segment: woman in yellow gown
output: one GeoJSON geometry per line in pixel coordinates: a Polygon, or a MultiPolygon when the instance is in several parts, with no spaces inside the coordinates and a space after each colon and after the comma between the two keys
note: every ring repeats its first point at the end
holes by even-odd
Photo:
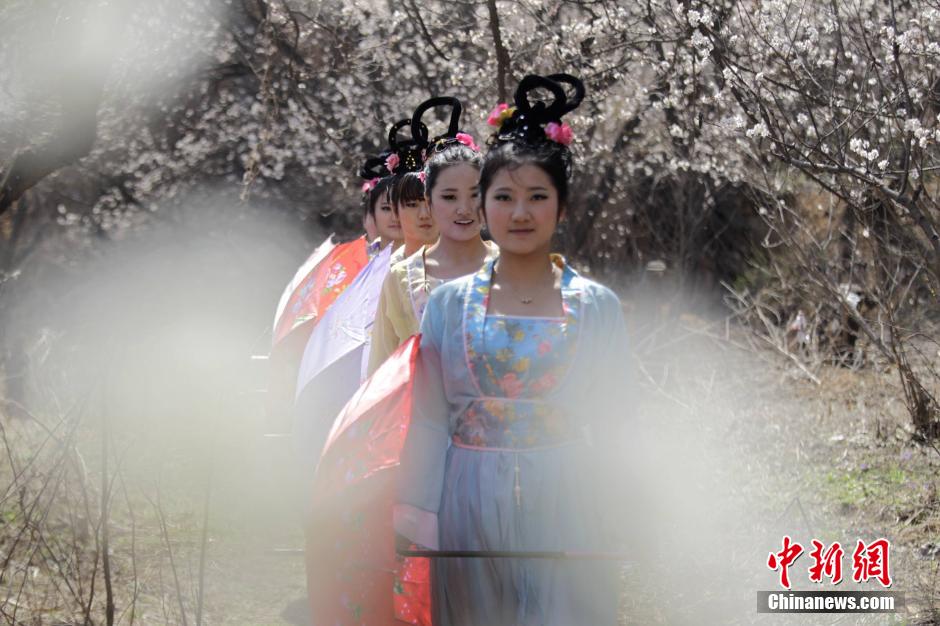
{"type": "Polygon", "coordinates": [[[496,245],[483,241],[480,235],[483,223],[480,208],[478,181],[482,159],[479,149],[469,135],[458,131],[461,106],[457,98],[434,98],[422,104],[416,111],[412,120],[413,128],[420,128],[422,113],[436,106],[452,105],[451,123],[447,133],[435,139],[429,149],[429,156],[422,171],[404,175],[395,189],[396,200],[402,208],[419,198],[426,203],[440,236],[433,245],[425,245],[399,262],[393,263],[384,283],[374,324],[368,370],[370,375],[409,337],[417,332],[430,293],[437,287],[449,281],[474,272],[497,253],[496,245]]]}

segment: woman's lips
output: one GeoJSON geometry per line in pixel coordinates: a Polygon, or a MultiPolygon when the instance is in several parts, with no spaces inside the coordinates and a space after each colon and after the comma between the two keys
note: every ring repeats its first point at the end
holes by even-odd
{"type": "Polygon", "coordinates": [[[465,220],[455,220],[453,223],[459,226],[463,227],[473,225],[475,222],[475,220],[469,219],[465,220]]]}

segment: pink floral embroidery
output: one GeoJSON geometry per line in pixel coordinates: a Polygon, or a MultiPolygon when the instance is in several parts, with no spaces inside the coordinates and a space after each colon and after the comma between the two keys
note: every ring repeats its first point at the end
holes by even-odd
{"type": "Polygon", "coordinates": [[[545,126],[545,134],[550,140],[563,145],[569,145],[573,139],[573,132],[570,126],[566,123],[559,124],[555,122],[551,122],[545,126]]]}
{"type": "Polygon", "coordinates": [[[552,343],[548,340],[544,340],[539,343],[537,350],[539,356],[543,356],[551,351],[552,343]]]}
{"type": "Polygon", "coordinates": [[[345,267],[340,263],[336,263],[331,269],[326,282],[324,289],[328,291],[344,280],[346,276],[346,272],[345,267]]]}
{"type": "Polygon", "coordinates": [[[396,154],[391,154],[386,158],[385,165],[389,172],[393,172],[397,168],[400,163],[400,157],[396,154]]]}
{"type": "Polygon", "coordinates": [[[500,379],[500,386],[506,394],[507,398],[514,398],[519,397],[522,393],[524,386],[522,382],[514,372],[509,372],[500,379]]]}
{"type": "Polygon", "coordinates": [[[479,146],[475,142],[472,136],[466,133],[457,133],[455,137],[458,142],[468,147],[474,151],[479,151],[479,146]]]}
{"type": "Polygon", "coordinates": [[[557,379],[553,372],[548,372],[530,384],[531,391],[537,392],[547,391],[553,389],[557,383],[557,379]]]}

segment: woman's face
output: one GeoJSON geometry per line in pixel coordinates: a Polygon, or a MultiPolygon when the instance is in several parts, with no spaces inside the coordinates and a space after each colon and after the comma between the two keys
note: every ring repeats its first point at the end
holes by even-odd
{"type": "Polygon", "coordinates": [[[468,163],[460,163],[446,167],[439,173],[430,194],[431,213],[442,238],[458,241],[467,241],[479,236],[482,225],[478,184],[480,170],[468,163]]]}
{"type": "Polygon", "coordinates": [[[367,211],[363,218],[363,226],[368,241],[371,242],[378,236],[375,217],[372,213],[367,211]]]}
{"type": "Polygon", "coordinates": [[[486,193],[485,202],[485,216],[490,235],[502,251],[520,255],[547,252],[560,217],[558,191],[546,171],[535,165],[525,164],[514,169],[504,168],[496,173],[486,193]]]}
{"type": "Polygon", "coordinates": [[[375,209],[374,216],[376,232],[383,242],[400,241],[403,239],[403,232],[399,219],[395,214],[389,195],[385,194],[380,196],[375,203],[375,209]]]}
{"type": "Polygon", "coordinates": [[[417,200],[402,201],[398,208],[398,215],[405,244],[421,245],[434,243],[438,237],[438,229],[424,198],[417,200]]]}

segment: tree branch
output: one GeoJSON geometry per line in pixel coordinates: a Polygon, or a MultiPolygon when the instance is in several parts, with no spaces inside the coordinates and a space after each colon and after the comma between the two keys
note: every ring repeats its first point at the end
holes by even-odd
{"type": "Polygon", "coordinates": [[[499,18],[496,0],[487,0],[487,5],[489,16],[489,21],[497,57],[497,87],[499,102],[507,102],[507,87],[506,82],[510,64],[510,56],[502,41],[499,18]]]}

